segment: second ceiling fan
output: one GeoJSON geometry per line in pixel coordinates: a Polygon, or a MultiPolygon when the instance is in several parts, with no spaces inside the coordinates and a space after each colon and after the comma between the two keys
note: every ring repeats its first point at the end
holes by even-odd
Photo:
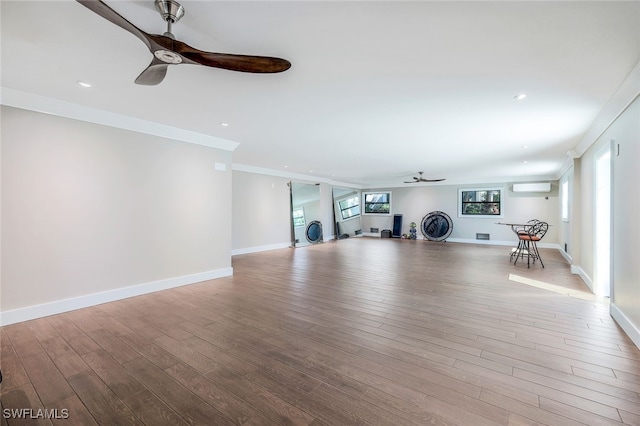
{"type": "Polygon", "coordinates": [[[421,171],[417,173],[420,175],[418,177],[414,176],[412,181],[406,181],[403,183],[412,183],[431,182],[435,182],[444,181],[445,179],[446,178],[436,179],[427,179],[423,178],[423,172],[421,171]]]}
{"type": "Polygon", "coordinates": [[[100,0],[76,0],[80,3],[98,15],[131,33],[142,41],[153,55],[150,65],[136,78],[135,83],[145,85],[157,85],[164,79],[169,65],[186,64],[192,64],[243,72],[254,73],[277,73],[285,71],[291,67],[291,63],[284,59],[272,57],[241,55],[209,52],[198,50],[176,39],[171,32],[171,26],[180,20],[184,13],[184,9],[176,0],[155,0],[155,6],[167,24],[167,31],[162,35],[148,34],[135,26],[100,0]]]}

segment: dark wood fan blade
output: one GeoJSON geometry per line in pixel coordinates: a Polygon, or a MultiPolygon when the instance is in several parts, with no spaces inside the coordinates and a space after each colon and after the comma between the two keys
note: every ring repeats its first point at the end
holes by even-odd
{"type": "Polygon", "coordinates": [[[139,38],[151,51],[151,43],[149,39],[149,35],[135,26],[100,0],[75,0],[103,18],[119,26],[139,38]]]}
{"type": "Polygon", "coordinates": [[[441,179],[421,179],[418,181],[423,182],[435,182],[444,181],[445,179],[443,178],[441,179]]]}
{"type": "Polygon", "coordinates": [[[135,83],[142,85],[156,85],[163,81],[163,80],[166,75],[169,64],[165,63],[154,57],[154,58],[150,65],[136,78],[135,83]]]}
{"type": "Polygon", "coordinates": [[[283,58],[228,54],[207,52],[196,49],[185,43],[164,35],[149,34],[139,29],[100,0],[75,0],[100,16],[128,31],[140,39],[155,56],[151,64],[135,80],[136,84],[153,85],[160,83],[165,77],[168,65],[177,63],[196,64],[235,71],[254,73],[277,73],[285,71],[291,67],[291,63],[283,58]],[[165,57],[165,61],[158,60],[165,57]]]}
{"type": "Polygon", "coordinates": [[[206,66],[236,71],[252,73],[277,73],[285,71],[291,67],[291,63],[284,59],[272,57],[241,55],[219,53],[207,52],[196,49],[182,42],[176,40],[173,44],[173,51],[179,54],[184,58],[191,62],[206,66]]]}

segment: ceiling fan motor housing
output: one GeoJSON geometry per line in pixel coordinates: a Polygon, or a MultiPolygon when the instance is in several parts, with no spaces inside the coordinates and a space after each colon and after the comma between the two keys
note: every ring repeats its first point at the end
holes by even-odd
{"type": "Polygon", "coordinates": [[[172,0],[155,0],[155,6],[158,11],[166,22],[176,23],[183,17],[185,12],[184,8],[181,4],[176,1],[172,0]]]}

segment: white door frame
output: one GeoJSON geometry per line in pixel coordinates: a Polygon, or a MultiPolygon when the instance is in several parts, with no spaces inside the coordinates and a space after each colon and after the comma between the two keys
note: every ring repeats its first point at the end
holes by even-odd
{"type": "Polygon", "coordinates": [[[613,257],[612,249],[613,231],[612,213],[613,177],[613,140],[612,140],[596,152],[594,156],[594,184],[593,209],[594,215],[593,219],[594,233],[593,249],[594,269],[594,293],[599,296],[612,297],[613,279],[612,267],[613,257]],[[608,164],[603,170],[601,161],[607,154],[609,157],[608,164]],[[604,191],[599,190],[601,179],[605,179],[604,184],[608,186],[604,191]],[[604,225],[609,229],[600,229],[604,225]],[[603,280],[608,280],[608,283],[602,283],[603,280]],[[607,241],[600,241],[605,237],[607,241]],[[608,176],[602,174],[608,172],[608,176]],[[602,220],[609,223],[601,223],[602,220]],[[602,206],[603,201],[606,205],[602,206]],[[606,261],[608,264],[601,263],[606,261]]]}

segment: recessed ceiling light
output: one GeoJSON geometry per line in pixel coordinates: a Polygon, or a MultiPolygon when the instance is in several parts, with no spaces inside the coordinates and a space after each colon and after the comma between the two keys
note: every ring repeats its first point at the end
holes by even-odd
{"type": "Polygon", "coordinates": [[[526,94],[522,93],[520,94],[519,94],[515,96],[514,97],[515,100],[522,100],[526,98],[527,96],[526,94]]]}
{"type": "Polygon", "coordinates": [[[229,125],[230,124],[226,122],[222,122],[219,124],[223,127],[228,127],[229,125]]]}
{"type": "Polygon", "coordinates": [[[82,81],[77,81],[77,84],[83,87],[88,88],[92,87],[92,85],[90,83],[82,81]]]}
{"type": "Polygon", "coordinates": [[[526,149],[529,147],[526,145],[522,145],[521,147],[522,149],[526,149]]]}
{"type": "Polygon", "coordinates": [[[522,162],[525,164],[526,164],[529,162],[526,160],[522,162]]]}

